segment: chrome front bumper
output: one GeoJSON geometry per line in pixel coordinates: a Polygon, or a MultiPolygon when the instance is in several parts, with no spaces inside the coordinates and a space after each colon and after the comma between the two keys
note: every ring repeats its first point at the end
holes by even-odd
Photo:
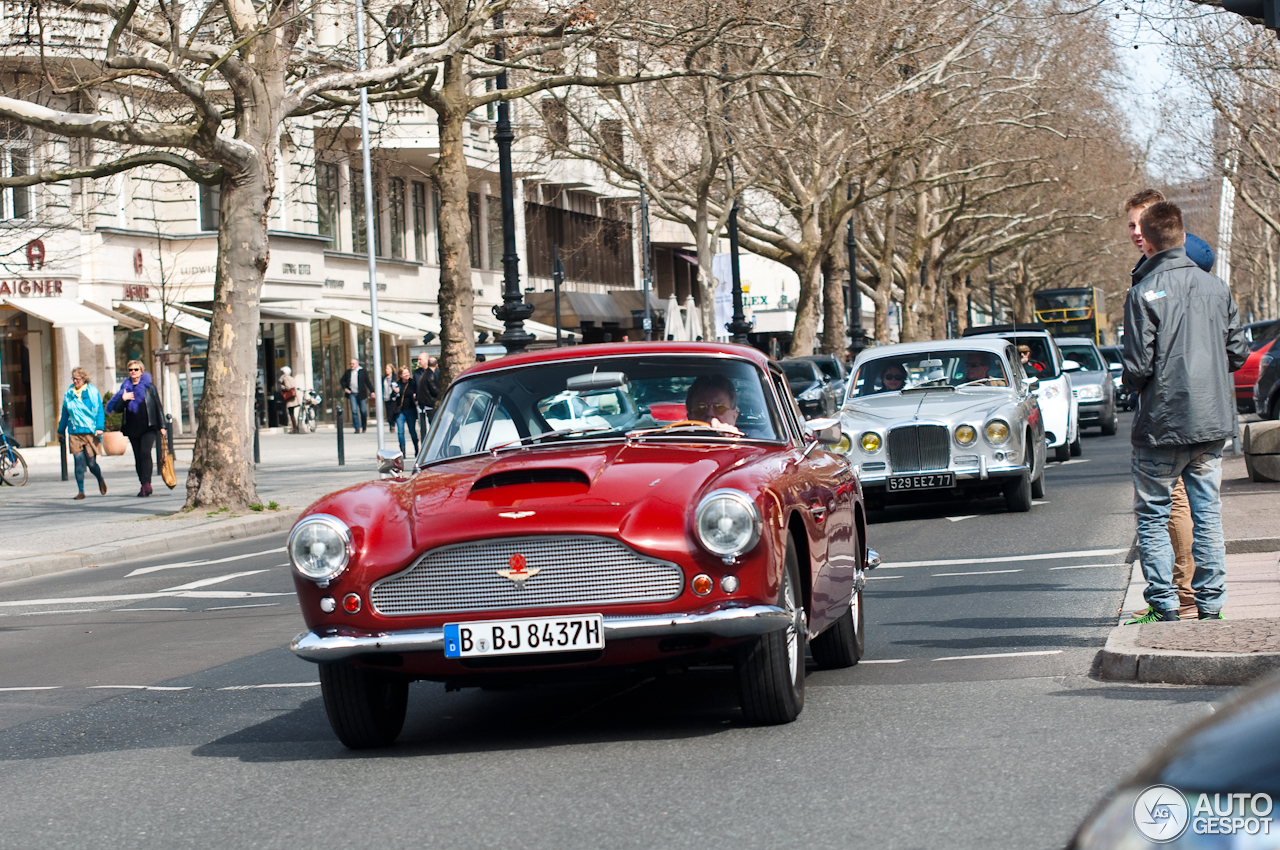
{"type": "MultiPolygon", "coordinates": [[[[784,629],[791,623],[790,615],[777,606],[757,605],[746,607],[723,607],[706,609],[696,613],[658,616],[603,616],[605,641],[636,638],[706,635],[732,638],[753,636],[784,629]]],[[[362,654],[437,651],[444,651],[444,633],[442,628],[373,632],[336,629],[323,634],[312,631],[303,632],[291,641],[290,649],[305,661],[328,662],[362,654]]]]}
{"type": "Polygon", "coordinates": [[[968,467],[933,470],[887,474],[879,473],[874,477],[860,475],[860,481],[865,488],[885,489],[887,479],[893,475],[907,476],[912,475],[924,475],[934,473],[954,473],[957,486],[965,482],[984,481],[994,478],[1014,477],[1028,471],[1029,467],[1025,463],[1006,465],[989,465],[984,462],[978,468],[968,467]]]}

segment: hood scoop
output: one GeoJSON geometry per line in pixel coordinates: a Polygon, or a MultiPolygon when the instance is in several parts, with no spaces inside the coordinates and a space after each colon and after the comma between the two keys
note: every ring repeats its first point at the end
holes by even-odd
{"type": "Polygon", "coordinates": [[[571,468],[539,468],[538,467],[505,470],[483,476],[475,481],[471,489],[472,493],[499,488],[554,484],[559,486],[554,489],[563,494],[568,484],[568,489],[584,492],[590,488],[590,480],[584,471],[571,468]]]}

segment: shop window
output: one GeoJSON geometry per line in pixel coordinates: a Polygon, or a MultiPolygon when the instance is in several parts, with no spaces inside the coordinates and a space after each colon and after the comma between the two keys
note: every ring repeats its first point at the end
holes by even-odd
{"type": "Polygon", "coordinates": [[[221,186],[209,186],[201,184],[199,188],[199,204],[200,230],[205,231],[219,231],[220,219],[221,186]]]}
{"type": "Polygon", "coordinates": [[[423,182],[413,181],[412,186],[414,241],[415,259],[419,262],[426,262],[425,249],[425,230],[427,225],[426,196],[426,186],[423,182]]]}
{"type": "MultiPolygon", "coordinates": [[[[365,216],[365,198],[363,182],[364,176],[361,170],[352,169],[350,185],[353,226],[353,252],[360,254],[368,252],[365,216]]],[[[375,178],[373,195],[374,207],[373,223],[374,253],[378,256],[384,256],[380,217],[382,199],[379,185],[375,178]]]]}
{"type": "Polygon", "coordinates": [[[482,254],[480,240],[481,226],[480,203],[480,196],[475,193],[468,193],[468,207],[470,222],[469,247],[470,263],[471,268],[482,268],[481,261],[482,254]]]}
{"type": "Polygon", "coordinates": [[[502,258],[504,246],[503,239],[502,203],[500,198],[494,197],[488,197],[486,229],[488,242],[488,269],[503,270],[502,258]]]}
{"type": "Polygon", "coordinates": [[[338,248],[340,202],[339,185],[339,170],[337,164],[319,161],[316,166],[317,218],[318,234],[329,238],[331,248],[338,248]]]}
{"type": "Polygon", "coordinates": [[[568,110],[564,102],[554,97],[546,97],[541,100],[540,105],[547,141],[552,147],[567,145],[569,140],[568,110]]]}
{"type": "Polygon", "coordinates": [[[403,259],[405,255],[405,221],[406,213],[405,182],[403,178],[393,177],[390,181],[390,249],[392,258],[403,259]]]}

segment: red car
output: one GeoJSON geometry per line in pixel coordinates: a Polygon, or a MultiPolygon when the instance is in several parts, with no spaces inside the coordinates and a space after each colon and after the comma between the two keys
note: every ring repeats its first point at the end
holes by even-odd
{"type": "Polygon", "coordinates": [[[327,715],[340,741],[353,748],[388,745],[402,729],[410,680],[434,680],[458,687],[629,673],[655,663],[663,668],[729,661],[734,665],[743,716],[751,724],[789,723],[803,707],[806,641],[819,666],[855,665],[864,648],[862,593],[865,572],[879,561],[867,548],[861,485],[846,458],[825,448],[843,439],[834,420],[805,424],[778,365],[750,347],[695,343],[577,346],[517,355],[475,366],[450,386],[410,476],[369,482],[330,495],[308,508],[291,533],[288,548],[306,628],[291,644],[298,656],[318,663],[327,715]]]}
{"type": "Polygon", "coordinates": [[[1242,413],[1254,413],[1254,387],[1259,377],[1261,359],[1273,345],[1280,334],[1280,321],[1253,322],[1245,328],[1250,341],[1250,354],[1245,363],[1233,376],[1238,411],[1242,413]]]}

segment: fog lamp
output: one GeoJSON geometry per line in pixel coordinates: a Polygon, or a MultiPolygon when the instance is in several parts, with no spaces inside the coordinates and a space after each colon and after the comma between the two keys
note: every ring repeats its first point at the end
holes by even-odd
{"type": "Polygon", "coordinates": [[[319,606],[324,613],[333,613],[336,609],[336,600],[332,597],[326,596],[320,600],[319,606]]]}
{"type": "Polygon", "coordinates": [[[712,579],[708,576],[704,574],[699,574],[692,579],[691,586],[694,593],[699,596],[706,596],[711,592],[713,585],[712,579]]]}
{"type": "Polygon", "coordinates": [[[358,613],[361,609],[361,600],[358,594],[350,593],[343,597],[342,603],[344,610],[350,614],[358,613]]]}
{"type": "Polygon", "coordinates": [[[731,575],[727,575],[722,577],[720,584],[722,591],[726,593],[733,593],[737,591],[740,585],[739,579],[735,576],[731,575]]]}

